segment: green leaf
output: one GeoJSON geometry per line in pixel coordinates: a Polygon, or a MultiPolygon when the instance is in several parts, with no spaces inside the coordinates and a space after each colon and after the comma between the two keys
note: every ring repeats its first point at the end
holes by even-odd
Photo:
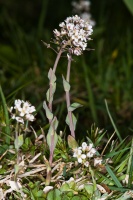
{"type": "Polygon", "coordinates": [[[107,111],[108,114],[113,127],[114,127],[114,129],[120,141],[121,143],[122,141],[122,139],[118,130],[114,122],[109,110],[108,105],[106,100],[105,99],[105,103],[107,111]]]}
{"type": "Polygon", "coordinates": [[[120,182],[117,177],[116,177],[114,173],[109,166],[110,165],[105,164],[107,165],[105,166],[107,171],[108,171],[108,172],[110,176],[113,180],[115,183],[117,187],[122,187],[121,183],[120,182]]]}
{"type": "Polygon", "coordinates": [[[49,88],[46,93],[46,97],[48,102],[50,102],[50,93],[49,88]]]}
{"type": "MultiPolygon", "coordinates": [[[[52,145],[53,151],[56,145],[58,140],[58,136],[57,133],[52,131],[53,132],[48,131],[50,132],[47,134],[47,143],[49,147],[50,150],[51,148],[51,143],[52,145]]],[[[52,129],[51,128],[51,130],[52,130],[52,129]]]]}
{"type": "Polygon", "coordinates": [[[133,16],[133,0],[123,0],[127,7],[133,16]]]}
{"type": "Polygon", "coordinates": [[[57,128],[59,123],[56,117],[54,117],[52,124],[52,125],[55,131],[57,128]]]}
{"type": "Polygon", "coordinates": [[[70,199],[72,200],[80,200],[82,199],[78,196],[75,196],[70,199]]]}
{"type": "Polygon", "coordinates": [[[46,101],[44,101],[43,104],[43,108],[45,109],[47,118],[50,120],[54,119],[53,118],[53,112],[52,114],[48,107],[46,103],[46,101]]]}
{"type": "Polygon", "coordinates": [[[70,85],[65,79],[63,75],[62,74],[63,82],[64,89],[67,93],[70,89],[70,85]]]}
{"type": "Polygon", "coordinates": [[[61,200],[61,194],[60,190],[56,189],[51,191],[50,191],[47,196],[47,200],[61,200]]]}
{"type": "Polygon", "coordinates": [[[70,105],[68,109],[68,111],[73,111],[78,108],[81,107],[82,107],[82,105],[78,103],[74,103],[70,105]]]}
{"type": "Polygon", "coordinates": [[[48,77],[50,81],[50,84],[53,85],[55,83],[56,79],[56,78],[55,74],[51,68],[50,69],[48,73],[48,77]]]}
{"type": "Polygon", "coordinates": [[[66,192],[70,191],[75,192],[72,188],[71,189],[68,183],[63,184],[60,188],[60,191],[65,192],[66,192]]]}
{"type": "Polygon", "coordinates": [[[15,175],[19,172],[19,165],[16,164],[14,167],[15,175]]]}
{"type": "Polygon", "coordinates": [[[77,142],[76,142],[75,138],[74,138],[70,135],[68,135],[68,146],[73,149],[77,148],[78,146],[77,142]]]}
{"type": "Polygon", "coordinates": [[[56,145],[58,140],[58,136],[56,132],[56,130],[58,126],[58,121],[56,117],[54,117],[53,121],[51,123],[47,136],[47,142],[50,150],[52,148],[53,151],[56,145]]]}
{"type": "Polygon", "coordinates": [[[52,93],[50,97],[50,90],[49,88],[46,94],[47,101],[50,103],[53,101],[53,94],[55,93],[56,87],[56,83],[57,82],[53,83],[53,85],[51,89],[52,89],[52,93]]]}
{"type": "Polygon", "coordinates": [[[117,151],[114,150],[109,153],[105,155],[105,158],[109,158],[115,156],[116,155],[118,155],[122,152],[124,152],[130,149],[128,148],[124,148],[124,149],[117,151]]]}
{"type": "MultiPolygon", "coordinates": [[[[72,119],[74,127],[74,131],[76,128],[76,126],[77,120],[74,114],[72,112],[72,119]]],[[[70,121],[68,116],[67,114],[66,121],[67,124],[70,128],[70,121]]]]}
{"type": "Polygon", "coordinates": [[[44,193],[43,190],[39,190],[36,195],[38,197],[42,197],[43,193],[44,193]]]}
{"type": "Polygon", "coordinates": [[[18,151],[19,149],[23,144],[24,140],[23,139],[23,134],[22,134],[17,137],[19,138],[16,138],[14,142],[15,143],[15,147],[18,151]]]}
{"type": "Polygon", "coordinates": [[[85,184],[84,187],[88,194],[92,195],[94,193],[94,189],[93,185],[89,184],[85,184]]]}
{"type": "Polygon", "coordinates": [[[0,93],[2,101],[3,108],[4,110],[5,120],[6,124],[5,131],[7,135],[6,139],[5,140],[7,144],[10,144],[10,125],[8,111],[6,103],[6,100],[1,87],[0,85],[0,93]]]}

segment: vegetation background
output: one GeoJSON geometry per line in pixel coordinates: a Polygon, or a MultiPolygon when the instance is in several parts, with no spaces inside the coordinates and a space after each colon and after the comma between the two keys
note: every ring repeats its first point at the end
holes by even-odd
{"type": "MultiPolygon", "coordinates": [[[[77,129],[76,131],[79,137],[85,135],[87,130],[89,130],[92,123],[94,123],[101,128],[106,129],[111,132],[113,128],[110,122],[105,105],[105,99],[107,100],[110,112],[118,128],[123,136],[132,134],[133,130],[133,68],[133,20],[133,16],[125,5],[122,0],[91,0],[91,13],[93,18],[96,22],[94,29],[93,40],[89,42],[88,47],[96,50],[93,51],[86,51],[84,55],[78,57],[74,57],[74,62],[72,63],[71,80],[71,98],[72,102],[78,102],[85,105],[76,111],[76,115],[78,118],[77,129]]],[[[42,40],[49,44],[53,34],[53,29],[58,28],[59,23],[63,21],[67,17],[73,15],[72,11],[71,0],[40,0],[36,1],[26,0],[0,0],[0,83],[4,92],[8,105],[11,105],[16,98],[28,100],[36,107],[38,112],[36,125],[38,130],[40,126],[46,126],[47,122],[42,105],[48,86],[47,72],[50,67],[52,67],[56,56],[52,50],[45,47],[41,41],[42,40]]],[[[57,74],[58,78],[54,106],[55,112],[60,122],[59,130],[64,130],[66,113],[65,95],[62,84],[62,74],[66,73],[67,60],[63,57],[57,69],[57,74]]]]}

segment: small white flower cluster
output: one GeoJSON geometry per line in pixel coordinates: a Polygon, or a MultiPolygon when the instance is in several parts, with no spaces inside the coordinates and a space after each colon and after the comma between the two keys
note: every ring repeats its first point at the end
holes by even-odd
{"type": "Polygon", "coordinates": [[[25,119],[27,121],[34,121],[35,119],[34,114],[33,116],[33,112],[37,111],[36,110],[35,107],[30,104],[29,102],[21,100],[17,99],[19,100],[15,100],[15,106],[10,108],[10,113],[11,111],[12,117],[10,118],[14,119],[19,122],[23,124],[24,124],[25,119]],[[15,113],[13,112],[15,109],[15,113]]]}
{"type": "Polygon", "coordinates": [[[86,49],[87,45],[87,41],[92,39],[90,37],[90,36],[92,33],[93,32],[92,27],[89,22],[87,22],[82,19],[77,15],[76,15],[72,17],[69,17],[63,22],[58,25],[62,28],[61,29],[59,32],[56,28],[54,31],[53,30],[56,40],[53,41],[57,44],[60,44],[60,46],[64,45],[65,46],[65,50],[66,48],[70,54],[81,55],[84,50],[86,49]]]}
{"type": "Polygon", "coordinates": [[[79,0],[79,2],[73,1],[72,0],[73,12],[79,15],[83,20],[88,21],[89,21],[92,26],[95,26],[95,21],[93,20],[92,19],[90,12],[90,6],[91,4],[89,0],[79,0]]]}
{"type": "MultiPolygon", "coordinates": [[[[96,149],[94,148],[92,143],[91,142],[88,146],[86,142],[83,142],[81,147],[76,148],[72,151],[74,151],[73,157],[76,157],[78,161],[78,163],[83,163],[87,168],[89,165],[89,161],[87,161],[91,159],[90,158],[94,157],[94,156],[96,153],[96,149]]],[[[94,166],[98,165],[102,163],[102,159],[100,158],[94,158],[94,166]]]]}
{"type": "Polygon", "coordinates": [[[84,163],[84,164],[87,168],[89,165],[89,161],[88,163],[87,158],[91,158],[95,155],[96,151],[96,150],[97,149],[93,148],[93,144],[92,143],[88,145],[87,144],[86,142],[83,142],[81,147],[79,147],[75,149],[74,148],[74,152],[73,157],[76,157],[78,159],[78,163],[84,163]]]}

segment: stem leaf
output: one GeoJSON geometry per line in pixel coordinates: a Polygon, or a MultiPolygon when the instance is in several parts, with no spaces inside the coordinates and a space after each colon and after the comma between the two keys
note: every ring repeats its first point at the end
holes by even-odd
{"type": "Polygon", "coordinates": [[[51,148],[51,143],[52,145],[53,150],[54,150],[58,140],[58,136],[56,132],[54,130],[54,133],[52,129],[51,128],[47,135],[47,143],[49,147],[50,150],[51,148]],[[53,143],[52,144],[52,142],[53,142],[53,143]]]}
{"type": "Polygon", "coordinates": [[[47,136],[47,142],[50,150],[52,145],[52,147],[53,151],[56,145],[58,140],[58,136],[56,132],[56,130],[58,126],[58,121],[56,117],[54,117],[53,121],[51,123],[47,136]]]}
{"type": "Polygon", "coordinates": [[[70,85],[65,79],[63,75],[62,74],[63,82],[64,89],[67,93],[70,89],[70,85]]]}
{"type": "Polygon", "coordinates": [[[48,73],[48,77],[50,81],[50,84],[53,85],[55,83],[56,79],[56,78],[55,74],[51,68],[50,69],[48,73]]]}
{"type": "Polygon", "coordinates": [[[46,101],[44,101],[43,104],[43,108],[45,109],[47,118],[50,120],[54,119],[53,118],[53,112],[52,114],[48,107],[46,103],[46,101]]]}
{"type": "Polygon", "coordinates": [[[78,108],[84,106],[79,103],[74,103],[69,106],[68,111],[73,111],[78,108]]]}
{"type": "Polygon", "coordinates": [[[78,146],[78,145],[75,139],[73,139],[75,138],[70,135],[68,135],[68,146],[73,149],[77,148],[78,146]]]}
{"type": "MultiPolygon", "coordinates": [[[[75,131],[76,127],[77,120],[74,114],[72,112],[72,119],[74,127],[74,129],[75,131]]],[[[70,121],[68,115],[68,113],[66,119],[66,123],[70,128],[70,121]]]]}
{"type": "Polygon", "coordinates": [[[15,149],[17,149],[17,152],[21,146],[22,146],[24,141],[23,140],[23,134],[22,134],[17,137],[19,138],[16,138],[14,142],[15,146],[15,149]]]}

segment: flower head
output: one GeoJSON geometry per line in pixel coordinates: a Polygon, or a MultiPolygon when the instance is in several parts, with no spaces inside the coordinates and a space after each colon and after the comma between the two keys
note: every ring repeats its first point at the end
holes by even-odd
{"type": "Polygon", "coordinates": [[[91,4],[89,0],[79,0],[78,2],[74,1],[72,1],[73,11],[76,15],[77,13],[81,18],[82,19],[89,22],[92,26],[96,26],[94,25],[96,24],[94,20],[93,21],[90,13],[90,6],[91,4]]]}
{"type": "MultiPolygon", "coordinates": [[[[96,153],[96,149],[94,148],[92,143],[91,142],[88,146],[86,142],[84,142],[83,141],[82,146],[79,147],[74,149],[73,150],[74,154],[73,152],[73,157],[77,158],[78,163],[82,163],[83,165],[87,167],[89,166],[89,162],[96,153]]],[[[95,162],[94,165],[94,166],[101,163],[102,161],[101,159],[99,160],[96,159],[94,162],[95,162]]]]}
{"type": "Polygon", "coordinates": [[[89,22],[85,21],[82,19],[77,15],[71,17],[69,17],[63,22],[59,24],[59,25],[61,29],[59,32],[56,28],[54,31],[55,38],[54,42],[59,45],[59,46],[65,50],[67,50],[70,54],[81,55],[84,50],[86,49],[87,45],[87,41],[91,39],[90,36],[92,33],[93,32],[91,24],[89,22]]]}
{"type": "Polygon", "coordinates": [[[21,100],[17,99],[19,100],[15,100],[14,105],[14,107],[11,107],[10,110],[12,117],[12,119],[14,119],[19,122],[23,124],[24,124],[24,122],[25,120],[30,121],[34,121],[35,119],[34,114],[33,116],[33,112],[37,111],[36,110],[35,107],[30,104],[29,102],[21,100]],[[16,112],[13,112],[14,111],[16,112]]]}

